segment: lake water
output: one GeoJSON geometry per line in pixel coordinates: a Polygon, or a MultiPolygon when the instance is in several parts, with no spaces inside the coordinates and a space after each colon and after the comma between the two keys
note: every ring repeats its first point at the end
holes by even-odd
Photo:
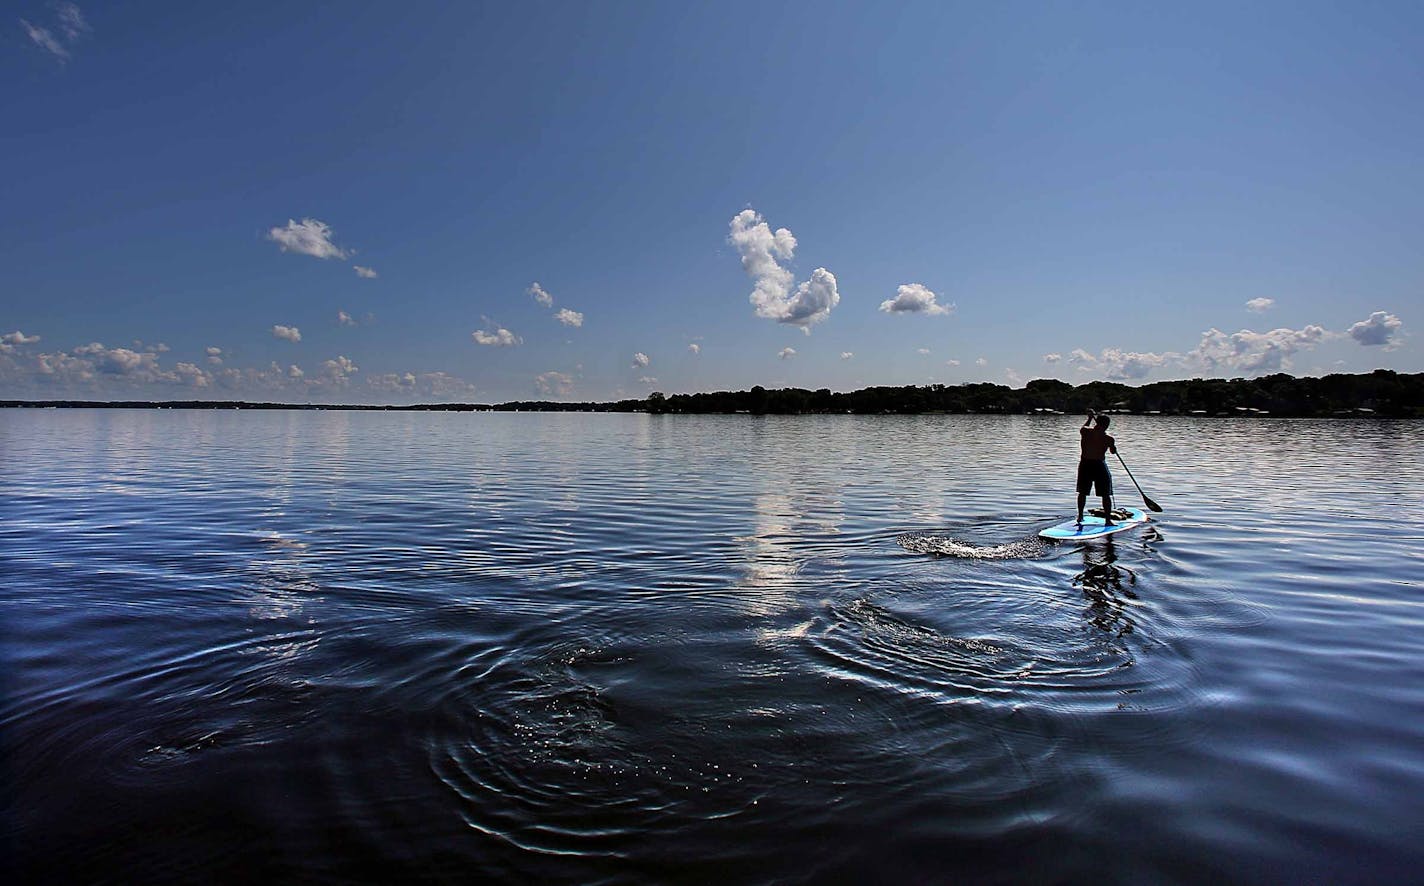
{"type": "MultiPolygon", "coordinates": [[[[803,417],[192,411],[0,411],[0,836],[13,882],[634,881],[1418,881],[1424,850],[1424,422],[1119,418],[1114,429],[1128,464],[1164,512],[1148,527],[1082,546],[1039,543],[1036,530],[1071,513],[1077,417],[803,417]]],[[[1114,463],[1120,503],[1141,501],[1114,463]]]]}

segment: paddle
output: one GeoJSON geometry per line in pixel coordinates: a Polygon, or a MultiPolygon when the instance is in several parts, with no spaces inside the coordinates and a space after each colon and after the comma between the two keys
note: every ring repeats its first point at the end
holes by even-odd
{"type": "Polygon", "coordinates": [[[1120,462],[1126,471],[1142,497],[1145,505],[1153,512],[1162,512],[1163,508],[1144,493],[1130,470],[1121,457],[1120,453],[1116,453],[1120,462]]]}

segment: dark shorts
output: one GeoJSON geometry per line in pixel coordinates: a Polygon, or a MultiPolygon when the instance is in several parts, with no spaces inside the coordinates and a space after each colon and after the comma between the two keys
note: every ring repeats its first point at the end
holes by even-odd
{"type": "Polygon", "coordinates": [[[1111,496],[1113,492],[1112,485],[1112,477],[1105,460],[1081,460],[1078,468],[1077,481],[1077,495],[1087,495],[1095,484],[1097,495],[1103,497],[1111,496]]]}

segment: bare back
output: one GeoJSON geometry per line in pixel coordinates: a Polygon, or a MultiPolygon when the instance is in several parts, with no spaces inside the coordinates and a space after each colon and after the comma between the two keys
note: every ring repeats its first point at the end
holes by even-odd
{"type": "Polygon", "coordinates": [[[1081,447],[1081,456],[1082,460],[1100,461],[1105,460],[1106,454],[1110,451],[1115,452],[1115,439],[1099,427],[1080,427],[1081,447]]]}

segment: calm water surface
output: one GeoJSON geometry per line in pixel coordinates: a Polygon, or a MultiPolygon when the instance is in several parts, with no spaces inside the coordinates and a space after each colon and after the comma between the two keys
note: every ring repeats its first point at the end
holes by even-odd
{"type": "MultiPolygon", "coordinates": [[[[1424,423],[1120,418],[1115,429],[1130,467],[1167,512],[1147,528],[1083,546],[1039,544],[1035,531],[1070,512],[1078,418],[815,417],[8,410],[0,414],[0,833],[7,867],[26,881],[770,881],[1418,881],[1424,848],[1424,423]]],[[[1139,500],[1118,468],[1120,501],[1139,500]]]]}

